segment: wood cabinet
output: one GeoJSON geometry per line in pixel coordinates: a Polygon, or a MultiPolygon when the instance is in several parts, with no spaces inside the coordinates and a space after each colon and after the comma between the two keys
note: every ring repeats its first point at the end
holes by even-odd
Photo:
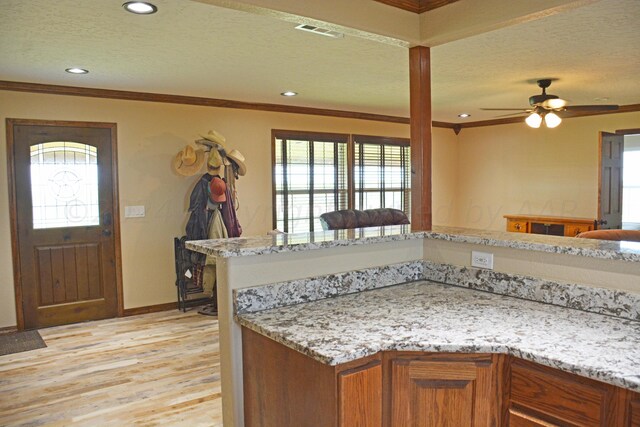
{"type": "Polygon", "coordinates": [[[435,426],[470,427],[548,427],[552,426],[575,427],[581,426],[640,427],[640,394],[614,386],[505,355],[404,352],[389,351],[337,366],[328,366],[243,327],[243,358],[245,427],[286,427],[426,427],[435,426]]]}
{"type": "Polygon", "coordinates": [[[624,424],[625,427],[640,427],[640,393],[628,392],[628,403],[626,406],[626,420],[624,424]]]}
{"type": "Polygon", "coordinates": [[[496,426],[500,417],[498,404],[500,400],[497,376],[497,364],[494,360],[502,356],[480,355],[444,355],[434,354],[429,356],[405,356],[393,357],[390,361],[391,370],[390,405],[390,426],[414,426],[435,427],[448,425],[461,427],[468,426],[496,426]]]}
{"type": "Polygon", "coordinates": [[[375,427],[382,426],[382,366],[380,361],[374,361],[366,365],[338,373],[338,410],[340,427],[359,426],[368,426],[375,427]]]}
{"type": "Polygon", "coordinates": [[[380,355],[337,366],[326,365],[248,329],[242,327],[245,427],[336,427],[382,427],[382,369],[380,355]]]}
{"type": "Polygon", "coordinates": [[[512,215],[504,215],[507,221],[506,230],[510,232],[556,235],[569,237],[573,237],[583,232],[595,230],[595,219],[546,216],[512,215]]]}
{"type": "Polygon", "coordinates": [[[612,426],[622,426],[624,417],[623,390],[611,385],[556,370],[533,363],[513,358],[510,364],[510,389],[508,407],[510,426],[612,426]]]}

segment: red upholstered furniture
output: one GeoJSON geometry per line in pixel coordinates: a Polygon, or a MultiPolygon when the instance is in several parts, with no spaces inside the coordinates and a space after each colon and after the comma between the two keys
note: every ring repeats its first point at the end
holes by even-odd
{"type": "Polygon", "coordinates": [[[630,230],[612,229],[610,230],[597,230],[584,232],[577,235],[576,237],[581,238],[597,239],[601,240],[622,241],[636,241],[640,242],[640,230],[630,230]]]}
{"type": "Polygon", "coordinates": [[[390,208],[378,208],[380,209],[360,210],[341,210],[329,212],[320,215],[320,221],[324,230],[330,230],[347,229],[367,227],[392,225],[409,224],[409,219],[403,211],[390,208]]]}

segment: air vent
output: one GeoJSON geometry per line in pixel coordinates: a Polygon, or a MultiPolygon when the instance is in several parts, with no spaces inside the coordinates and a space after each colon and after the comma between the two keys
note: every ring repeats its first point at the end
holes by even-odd
{"type": "Polygon", "coordinates": [[[334,38],[343,38],[344,34],[334,31],[306,24],[302,24],[295,27],[298,30],[310,32],[316,34],[334,38]]]}

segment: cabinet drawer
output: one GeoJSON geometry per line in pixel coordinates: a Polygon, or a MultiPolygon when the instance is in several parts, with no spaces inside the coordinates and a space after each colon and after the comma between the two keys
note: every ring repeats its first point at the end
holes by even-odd
{"type": "Polygon", "coordinates": [[[517,232],[526,233],[528,232],[527,227],[527,223],[526,221],[522,221],[508,220],[507,223],[507,231],[510,232],[517,232]]]}
{"type": "Polygon", "coordinates": [[[511,410],[509,412],[509,420],[508,427],[555,427],[559,424],[552,423],[538,419],[537,417],[522,413],[522,412],[511,410]]]}
{"type": "Polygon", "coordinates": [[[582,233],[583,232],[590,231],[594,228],[593,227],[588,225],[566,225],[565,228],[565,236],[570,237],[574,237],[578,234],[582,233]]]}
{"type": "Polygon", "coordinates": [[[604,384],[597,384],[589,380],[581,381],[577,378],[523,362],[517,361],[512,364],[511,375],[511,405],[530,409],[553,419],[561,420],[570,425],[604,425],[602,417],[604,407],[610,397],[611,389],[604,384]]]}

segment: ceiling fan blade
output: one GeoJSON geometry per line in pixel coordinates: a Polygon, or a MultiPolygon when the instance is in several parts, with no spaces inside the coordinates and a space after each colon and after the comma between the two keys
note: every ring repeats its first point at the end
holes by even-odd
{"type": "Polygon", "coordinates": [[[543,108],[548,109],[557,109],[562,108],[567,106],[568,102],[566,100],[558,98],[552,98],[544,101],[540,104],[543,108]]]}
{"type": "Polygon", "coordinates": [[[512,113],[495,116],[493,117],[498,118],[505,117],[522,115],[522,117],[526,117],[524,116],[530,112],[527,111],[522,111],[520,112],[512,113]]]}
{"type": "Polygon", "coordinates": [[[481,110],[490,111],[520,111],[524,112],[531,111],[530,109],[516,108],[481,108],[481,110]]]}
{"type": "Polygon", "coordinates": [[[565,109],[571,112],[578,112],[583,111],[587,112],[592,111],[614,111],[619,109],[619,105],[576,105],[574,106],[566,106],[565,109]]]}

